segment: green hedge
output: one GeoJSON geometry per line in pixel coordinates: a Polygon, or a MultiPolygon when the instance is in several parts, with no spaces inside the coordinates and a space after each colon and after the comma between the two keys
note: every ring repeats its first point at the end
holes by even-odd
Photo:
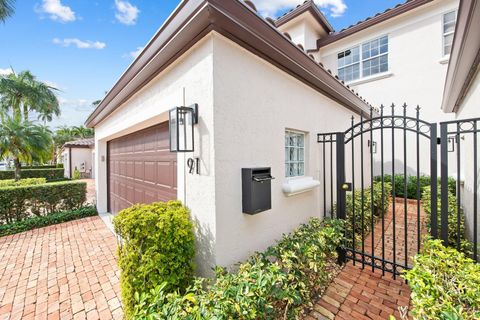
{"type": "MultiPolygon", "coordinates": [[[[407,176],[407,199],[417,199],[417,175],[407,176]]],[[[396,197],[405,197],[405,176],[402,174],[396,174],[395,177],[395,193],[396,197]]],[[[426,175],[419,175],[420,189],[420,197],[422,193],[422,190],[426,187],[430,187],[431,180],[430,176],[426,175]]],[[[455,195],[456,191],[456,181],[453,177],[448,177],[448,183],[450,192],[455,195]]],[[[384,175],[384,181],[387,182],[392,183],[392,175],[384,175]]],[[[374,180],[378,182],[382,180],[382,176],[375,176],[374,180]]],[[[440,177],[438,180],[438,184],[440,184],[440,177]]]]}
{"type": "Polygon", "coordinates": [[[0,221],[7,223],[11,223],[22,220],[32,215],[40,216],[55,212],[80,208],[86,201],[86,182],[66,181],[68,182],[55,182],[38,185],[5,187],[0,189],[0,221]]]}
{"type": "Polygon", "coordinates": [[[414,266],[411,270],[406,272],[405,277],[412,291],[411,298],[412,307],[411,311],[415,319],[480,319],[480,264],[476,263],[453,248],[444,247],[440,240],[429,240],[424,245],[423,251],[414,258],[414,266]]]}
{"type": "Polygon", "coordinates": [[[34,229],[56,224],[95,215],[97,214],[97,209],[93,206],[88,206],[73,210],[52,213],[45,216],[36,216],[27,218],[21,221],[16,222],[11,224],[4,225],[0,225],[0,237],[3,236],[14,234],[34,229]]]}
{"type": "Polygon", "coordinates": [[[188,209],[178,201],[170,201],[166,203],[155,203],[148,205],[135,205],[120,212],[113,220],[116,233],[122,238],[118,250],[122,301],[126,317],[130,318],[133,312],[134,304],[134,292],[139,291],[147,291],[164,282],[168,284],[167,290],[184,289],[190,284],[194,274],[193,260],[195,252],[195,246],[193,226],[188,209]]]}
{"type": "MultiPolygon", "coordinates": [[[[374,225],[382,216],[382,212],[387,212],[390,204],[391,198],[390,196],[392,187],[389,182],[384,182],[383,211],[382,208],[382,182],[374,182],[373,187],[373,207],[372,204],[372,187],[364,188],[363,195],[363,233],[365,237],[371,232],[372,216],[374,225]]],[[[353,192],[347,193],[346,200],[346,214],[345,225],[347,245],[353,246],[353,230],[355,230],[356,245],[360,243],[362,238],[362,193],[361,189],[358,189],[353,192]],[[353,228],[353,218],[355,218],[355,228],[353,228]]]]}
{"type": "MultiPolygon", "coordinates": [[[[64,168],[50,168],[48,169],[21,169],[21,179],[34,178],[45,178],[49,181],[61,180],[64,179],[64,168]]],[[[15,178],[15,172],[12,170],[7,170],[5,171],[0,171],[0,180],[13,179],[15,178]]]]}
{"type": "Polygon", "coordinates": [[[57,165],[35,165],[37,166],[31,165],[33,166],[22,166],[21,168],[22,170],[33,169],[50,169],[57,168],[57,165]]]}
{"type": "Polygon", "coordinates": [[[291,234],[284,236],[282,240],[262,253],[257,253],[246,262],[239,265],[238,272],[231,273],[222,268],[217,268],[215,279],[198,278],[184,293],[170,292],[164,284],[135,296],[136,302],[134,319],[253,319],[296,319],[305,305],[311,306],[312,298],[324,290],[335,273],[337,255],[336,250],[343,238],[343,225],[341,221],[333,220],[322,223],[316,218],[301,226],[291,234]]]}
{"type": "MultiPolygon", "coordinates": [[[[450,246],[456,246],[457,242],[458,228],[457,224],[458,222],[458,216],[457,199],[455,195],[450,192],[448,195],[448,241],[450,246]]],[[[464,253],[470,253],[473,247],[471,243],[467,240],[465,225],[465,215],[463,209],[460,207],[460,245],[459,249],[464,253]]],[[[422,198],[422,205],[426,214],[427,221],[427,225],[430,229],[431,223],[431,191],[429,187],[423,189],[422,198]]],[[[437,201],[437,220],[438,232],[440,235],[441,221],[441,204],[440,189],[439,191],[437,201]]]]}
{"type": "Polygon", "coordinates": [[[27,179],[23,179],[16,181],[14,179],[6,180],[0,180],[0,188],[14,186],[23,186],[34,185],[45,184],[47,179],[43,178],[29,178],[27,179]]]}

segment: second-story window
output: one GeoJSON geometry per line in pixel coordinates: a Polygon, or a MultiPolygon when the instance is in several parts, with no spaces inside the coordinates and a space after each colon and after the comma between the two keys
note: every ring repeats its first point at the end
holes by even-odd
{"type": "Polygon", "coordinates": [[[443,55],[445,56],[450,54],[453,42],[455,28],[456,22],[456,11],[452,11],[447,13],[443,15],[443,55]]]}
{"type": "Polygon", "coordinates": [[[340,79],[348,82],[356,80],[360,78],[370,76],[388,71],[388,53],[389,47],[388,40],[388,36],[383,36],[381,37],[364,43],[360,46],[357,46],[345,51],[338,53],[338,75],[340,79]]]}

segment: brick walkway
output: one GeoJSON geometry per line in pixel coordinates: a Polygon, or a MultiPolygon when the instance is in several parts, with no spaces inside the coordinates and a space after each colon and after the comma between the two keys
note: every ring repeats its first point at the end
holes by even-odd
{"type": "MultiPolygon", "coordinates": [[[[356,266],[349,262],[330,285],[320,300],[315,305],[312,312],[304,320],[323,319],[387,319],[392,314],[398,319],[407,319],[406,315],[409,305],[410,289],[402,278],[393,279],[392,274],[386,272],[384,277],[379,269],[372,272],[371,267],[367,266],[363,269],[361,263],[356,262],[356,266]]],[[[417,253],[417,202],[409,200],[407,208],[407,261],[411,262],[411,257],[417,253]]],[[[396,199],[396,215],[395,231],[397,262],[404,263],[405,259],[404,214],[404,204],[403,199],[396,199]]],[[[393,242],[394,238],[392,204],[384,219],[385,241],[385,258],[389,260],[393,259],[393,242]]],[[[381,227],[381,220],[376,224],[374,232],[375,255],[381,257],[382,248],[381,227]]],[[[371,253],[372,247],[371,234],[365,236],[365,253],[371,253]]],[[[427,232],[425,225],[425,214],[422,208],[420,214],[421,236],[427,232]]]]}
{"type": "Polygon", "coordinates": [[[116,239],[99,217],[95,216],[0,238],[0,319],[122,319],[119,284],[119,273],[115,259],[116,239]]]}

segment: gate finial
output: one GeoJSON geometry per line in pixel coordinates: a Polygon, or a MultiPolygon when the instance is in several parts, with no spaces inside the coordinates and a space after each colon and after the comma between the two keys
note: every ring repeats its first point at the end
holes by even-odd
{"type": "Polygon", "coordinates": [[[403,115],[406,116],[407,105],[405,102],[403,105],[403,115]]]}
{"type": "Polygon", "coordinates": [[[393,102],[391,106],[392,112],[392,116],[395,115],[395,109],[394,111],[395,107],[395,105],[393,102]]]}
{"type": "Polygon", "coordinates": [[[385,107],[383,106],[385,105],[381,104],[380,109],[381,116],[383,116],[383,112],[385,107]]]}

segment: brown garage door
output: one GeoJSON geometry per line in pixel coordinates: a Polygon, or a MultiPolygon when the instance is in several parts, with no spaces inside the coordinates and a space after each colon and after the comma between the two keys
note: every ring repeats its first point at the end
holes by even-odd
{"type": "Polygon", "coordinates": [[[177,198],[176,154],[169,151],[168,121],[159,125],[152,127],[109,141],[107,146],[109,163],[108,173],[109,199],[109,211],[114,214],[136,203],[149,203],[157,201],[165,201],[177,198]]]}

